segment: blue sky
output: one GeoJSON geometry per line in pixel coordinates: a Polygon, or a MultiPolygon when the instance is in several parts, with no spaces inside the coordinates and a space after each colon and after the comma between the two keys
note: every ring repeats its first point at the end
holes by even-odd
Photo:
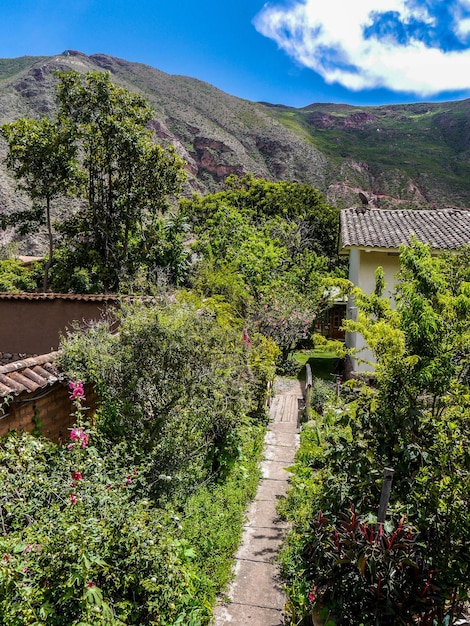
{"type": "Polygon", "coordinates": [[[264,101],[300,107],[316,102],[340,102],[354,104],[379,104],[458,99],[470,96],[470,0],[271,0],[267,3],[255,0],[77,0],[0,0],[0,59],[28,55],[54,55],[70,48],[89,54],[102,52],[128,60],[142,62],[169,73],[191,76],[206,81],[231,94],[254,101],[264,101]]]}

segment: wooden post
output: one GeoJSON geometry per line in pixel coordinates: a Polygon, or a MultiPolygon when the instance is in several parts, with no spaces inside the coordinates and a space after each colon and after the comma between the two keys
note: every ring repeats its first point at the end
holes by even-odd
{"type": "Polygon", "coordinates": [[[385,521],[386,513],[390,497],[392,482],[394,473],[394,469],[388,468],[384,468],[384,476],[379,507],[377,519],[379,524],[383,524],[385,521]]]}
{"type": "Polygon", "coordinates": [[[305,417],[308,422],[310,417],[311,401],[312,377],[311,365],[308,362],[306,365],[306,387],[305,410],[305,417]]]}

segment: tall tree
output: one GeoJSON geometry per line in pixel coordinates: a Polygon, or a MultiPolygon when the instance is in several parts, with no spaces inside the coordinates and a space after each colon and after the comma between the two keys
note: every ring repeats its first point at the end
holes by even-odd
{"type": "Polygon", "coordinates": [[[451,598],[467,597],[470,568],[470,516],[468,505],[470,498],[470,459],[469,455],[470,405],[470,289],[468,265],[468,249],[441,257],[432,256],[430,248],[414,239],[409,247],[402,246],[396,294],[396,309],[391,309],[390,302],[380,297],[380,287],[372,296],[355,291],[355,300],[359,310],[358,322],[346,321],[347,329],[361,332],[377,358],[377,392],[361,395],[353,428],[353,445],[337,456],[334,479],[338,486],[331,497],[336,506],[345,502],[338,492],[347,482],[349,486],[343,492],[358,505],[378,500],[377,486],[383,466],[395,468],[391,507],[405,512],[421,533],[420,539],[426,547],[428,564],[436,570],[436,579],[451,598]],[[343,482],[338,476],[343,471],[346,477],[343,482]]]}
{"type": "Polygon", "coordinates": [[[271,182],[249,174],[241,178],[231,175],[226,180],[227,190],[209,195],[202,199],[194,198],[185,205],[196,228],[205,231],[206,224],[221,205],[227,205],[235,208],[251,223],[259,227],[268,224],[271,231],[270,237],[280,239],[292,258],[307,249],[313,251],[319,255],[328,257],[333,265],[338,265],[337,241],[339,218],[339,211],[325,202],[320,192],[311,186],[289,181],[271,182]]]}
{"type": "Polygon", "coordinates": [[[152,110],[144,98],[112,83],[109,73],[59,73],[58,97],[59,101],[58,122],[72,127],[80,161],[80,168],[84,178],[83,197],[85,201],[83,208],[66,223],[62,231],[78,262],[85,266],[91,263],[96,268],[106,290],[118,290],[122,277],[131,275],[136,269],[147,239],[156,227],[158,219],[168,206],[168,199],[179,192],[183,178],[183,162],[172,148],[165,149],[153,142],[153,135],[147,126],[152,116],[152,110]]]}
{"type": "Polygon", "coordinates": [[[28,223],[31,228],[37,219],[45,219],[49,243],[49,256],[45,268],[43,288],[46,292],[48,287],[48,274],[52,259],[54,247],[54,239],[51,218],[51,203],[53,199],[63,195],[72,188],[76,180],[76,171],[75,167],[76,147],[71,140],[69,125],[58,124],[47,119],[35,120],[21,119],[15,122],[3,125],[0,131],[7,141],[9,149],[6,161],[8,167],[18,181],[19,187],[27,192],[37,210],[16,212],[9,217],[10,223],[15,224],[21,223],[27,228],[28,223]]]}

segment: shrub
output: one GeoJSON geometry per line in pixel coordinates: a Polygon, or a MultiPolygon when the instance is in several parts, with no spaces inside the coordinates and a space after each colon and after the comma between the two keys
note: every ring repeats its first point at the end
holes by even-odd
{"type": "Polygon", "coordinates": [[[431,624],[435,614],[437,587],[433,579],[434,572],[428,568],[424,559],[425,547],[418,542],[418,536],[405,522],[404,517],[396,524],[385,527],[381,524],[369,523],[351,509],[348,515],[343,515],[339,521],[333,523],[320,512],[312,522],[305,538],[308,542],[302,556],[305,564],[306,580],[310,583],[309,604],[323,615],[337,615],[336,623],[345,626],[356,626],[359,620],[364,626],[385,625],[408,625],[420,623],[431,624]]]}
{"type": "Polygon", "coordinates": [[[129,449],[120,444],[113,444],[83,420],[83,387],[76,381],[71,384],[72,395],[78,403],[76,414],[79,423],[71,430],[69,442],[63,447],[25,434],[12,433],[0,443],[0,516],[3,532],[0,542],[0,613],[2,626],[47,624],[53,626],[130,624],[164,626],[180,624],[199,626],[210,623],[211,608],[217,594],[228,580],[234,552],[240,538],[246,501],[254,495],[259,476],[258,464],[261,456],[264,428],[249,422],[237,432],[238,463],[231,463],[232,453],[217,481],[208,483],[183,501],[179,499],[178,512],[168,501],[163,508],[153,503],[156,485],[146,479],[146,465],[131,466],[129,449]]]}
{"type": "Polygon", "coordinates": [[[267,417],[267,405],[275,377],[276,369],[276,360],[279,354],[279,349],[273,341],[256,332],[251,340],[246,333],[245,338],[248,354],[248,364],[253,375],[252,392],[253,403],[252,404],[251,415],[266,419],[267,417]]]}
{"type": "Polygon", "coordinates": [[[33,272],[29,269],[20,261],[13,259],[6,259],[4,260],[0,260],[0,291],[8,292],[29,291],[33,291],[38,285],[33,272]]]}
{"type": "Polygon", "coordinates": [[[312,410],[321,415],[323,414],[325,406],[334,396],[334,390],[332,385],[318,378],[313,378],[312,382],[310,403],[312,410]]]}

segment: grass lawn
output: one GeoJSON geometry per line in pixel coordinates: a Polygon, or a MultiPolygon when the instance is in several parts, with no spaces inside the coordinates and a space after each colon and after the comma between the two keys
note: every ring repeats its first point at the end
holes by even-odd
{"type": "Polygon", "coordinates": [[[323,348],[315,348],[317,349],[299,351],[294,354],[294,358],[302,367],[299,376],[300,380],[305,380],[305,367],[306,363],[310,364],[312,371],[312,377],[321,378],[327,381],[333,382],[334,378],[330,375],[334,370],[337,357],[334,352],[327,351],[323,348]]]}

